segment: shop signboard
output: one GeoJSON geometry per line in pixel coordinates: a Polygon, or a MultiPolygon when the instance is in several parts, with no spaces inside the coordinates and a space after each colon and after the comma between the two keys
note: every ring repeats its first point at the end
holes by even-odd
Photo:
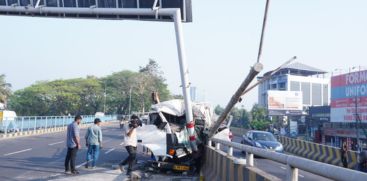
{"type": "Polygon", "coordinates": [[[331,122],[340,122],[351,123],[356,122],[357,114],[362,123],[367,123],[367,70],[363,71],[353,72],[346,74],[339,75],[331,78],[331,122]]]}

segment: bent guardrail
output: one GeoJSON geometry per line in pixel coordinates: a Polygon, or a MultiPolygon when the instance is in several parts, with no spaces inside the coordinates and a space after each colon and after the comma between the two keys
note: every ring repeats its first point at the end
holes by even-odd
{"type": "Polygon", "coordinates": [[[209,146],[214,142],[216,146],[216,149],[220,150],[220,144],[224,145],[228,147],[228,155],[233,155],[233,149],[236,149],[247,152],[246,157],[246,162],[247,166],[252,167],[254,166],[254,155],[260,156],[267,159],[282,163],[287,165],[287,181],[298,181],[298,169],[300,169],[320,176],[335,180],[346,181],[367,181],[367,174],[365,173],[332,165],[319,162],[295,156],[278,153],[258,148],[245,145],[238,143],[225,141],[218,139],[212,138],[208,143],[209,146]]]}

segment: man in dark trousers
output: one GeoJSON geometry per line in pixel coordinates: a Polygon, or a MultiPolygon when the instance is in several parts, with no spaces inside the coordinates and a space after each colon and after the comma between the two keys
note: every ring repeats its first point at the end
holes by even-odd
{"type": "Polygon", "coordinates": [[[67,174],[71,173],[72,174],[79,174],[79,172],[75,169],[75,165],[76,155],[78,150],[81,149],[80,136],[80,130],[79,125],[81,122],[82,118],[80,115],[76,115],[74,119],[74,120],[75,121],[68,125],[67,130],[67,138],[66,142],[67,146],[67,154],[65,160],[65,173],[67,174]]]}
{"type": "Polygon", "coordinates": [[[137,143],[137,136],[136,129],[139,125],[139,120],[138,116],[134,115],[132,115],[129,124],[124,126],[125,129],[124,142],[125,147],[129,155],[126,159],[119,164],[120,169],[123,173],[125,170],[123,166],[127,164],[128,164],[127,176],[128,175],[130,175],[132,168],[136,161],[137,143]]]}
{"type": "Polygon", "coordinates": [[[343,165],[344,168],[348,168],[348,158],[347,154],[348,156],[348,151],[346,142],[343,142],[340,152],[341,154],[341,161],[343,165]]]}

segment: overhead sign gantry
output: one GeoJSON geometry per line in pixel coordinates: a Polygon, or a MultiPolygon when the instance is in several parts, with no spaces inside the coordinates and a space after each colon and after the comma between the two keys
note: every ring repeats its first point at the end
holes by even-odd
{"type": "Polygon", "coordinates": [[[191,0],[0,0],[0,14],[7,15],[32,16],[49,17],[83,18],[104,19],[119,20],[119,19],[142,20],[170,21],[174,21],[171,15],[164,13],[156,13],[160,10],[175,8],[179,8],[181,11],[181,18],[182,22],[192,22],[192,15],[191,0]],[[146,9],[155,10],[155,13],[144,13],[146,9]],[[139,15],[132,15],[133,12],[137,12],[140,11],[139,15]]]}

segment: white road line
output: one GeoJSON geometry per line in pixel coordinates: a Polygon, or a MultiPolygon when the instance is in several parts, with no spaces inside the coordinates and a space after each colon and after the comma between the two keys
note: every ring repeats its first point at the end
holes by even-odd
{"type": "Polygon", "coordinates": [[[280,168],[284,170],[288,169],[286,168],[281,166],[280,168]]]}
{"type": "Polygon", "coordinates": [[[109,150],[105,152],[105,154],[109,154],[111,152],[115,150],[115,148],[111,148],[113,149],[109,149],[109,150]]]}
{"type": "Polygon", "coordinates": [[[87,164],[87,163],[92,161],[91,159],[90,161],[82,163],[82,164],[76,166],[76,168],[79,168],[87,164]]]}
{"type": "Polygon", "coordinates": [[[23,150],[10,153],[6,154],[3,155],[5,156],[14,155],[15,154],[24,152],[32,150],[32,148],[27,149],[23,150]]]}
{"type": "Polygon", "coordinates": [[[64,143],[64,141],[59,141],[61,142],[57,142],[48,144],[50,146],[52,146],[58,144],[64,143]]]}
{"type": "Polygon", "coordinates": [[[121,146],[125,143],[123,142],[119,145],[121,146]]]}
{"type": "Polygon", "coordinates": [[[304,178],[304,176],[300,174],[299,173],[299,177],[304,178]]]}

